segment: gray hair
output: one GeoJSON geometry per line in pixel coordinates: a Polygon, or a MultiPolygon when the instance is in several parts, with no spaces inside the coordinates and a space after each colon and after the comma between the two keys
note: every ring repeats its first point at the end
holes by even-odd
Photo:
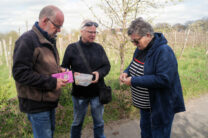
{"type": "Polygon", "coordinates": [[[133,34],[137,34],[141,36],[144,36],[149,33],[151,36],[154,36],[154,31],[151,25],[147,22],[143,20],[144,19],[140,17],[138,18],[131,22],[131,23],[128,29],[128,34],[129,36],[133,34]]]}
{"type": "Polygon", "coordinates": [[[52,5],[51,5],[44,7],[40,12],[39,16],[39,20],[45,17],[47,17],[51,19],[53,19],[56,15],[57,11],[62,11],[60,9],[52,5]]]}
{"type": "Polygon", "coordinates": [[[93,21],[89,19],[85,19],[81,24],[80,26],[80,30],[84,30],[85,28],[85,26],[84,25],[89,22],[91,22],[93,21]]]}

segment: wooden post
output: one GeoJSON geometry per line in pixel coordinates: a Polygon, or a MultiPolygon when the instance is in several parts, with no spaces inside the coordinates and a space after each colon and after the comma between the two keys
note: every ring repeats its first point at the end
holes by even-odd
{"type": "Polygon", "coordinates": [[[207,41],[207,37],[208,31],[207,31],[205,36],[205,40],[206,54],[206,70],[208,74],[208,50],[207,41]]]}
{"type": "Polygon", "coordinates": [[[194,33],[193,37],[195,37],[193,39],[192,48],[196,47],[195,46],[196,36],[196,32],[194,30],[193,34],[194,33]]]}
{"type": "Polygon", "coordinates": [[[0,42],[0,65],[4,64],[3,63],[2,61],[3,53],[3,49],[1,41],[0,42]]]}
{"type": "Polygon", "coordinates": [[[59,37],[58,41],[59,39],[59,46],[60,52],[59,50],[60,56],[61,59],[62,57],[63,45],[62,47],[63,43],[63,38],[59,37]]]}
{"type": "Polygon", "coordinates": [[[0,56],[3,56],[3,49],[1,41],[0,42],[0,56]]]}
{"type": "Polygon", "coordinates": [[[4,52],[5,53],[6,65],[9,66],[8,57],[8,52],[7,54],[8,49],[7,51],[6,41],[3,39],[4,52]]]}
{"type": "Polygon", "coordinates": [[[181,58],[185,48],[186,48],[187,43],[189,34],[190,33],[190,29],[189,29],[186,36],[183,48],[182,49],[179,59],[181,58]]]}
{"type": "Polygon", "coordinates": [[[175,52],[176,45],[177,41],[177,31],[175,29],[174,36],[174,40],[173,51],[175,52]]]}
{"type": "Polygon", "coordinates": [[[20,37],[20,35],[21,31],[19,26],[18,33],[20,37]]]}
{"type": "Polygon", "coordinates": [[[28,31],[28,23],[27,19],[25,23],[26,25],[26,31],[28,31]]]}
{"type": "Polygon", "coordinates": [[[12,74],[12,37],[10,37],[9,40],[9,45],[8,50],[9,48],[8,52],[8,56],[9,70],[9,78],[11,78],[12,74]]]}
{"type": "Polygon", "coordinates": [[[208,31],[207,30],[205,37],[205,46],[207,51],[206,52],[206,56],[208,53],[208,44],[207,39],[208,41],[207,33],[208,35],[208,31]]]}

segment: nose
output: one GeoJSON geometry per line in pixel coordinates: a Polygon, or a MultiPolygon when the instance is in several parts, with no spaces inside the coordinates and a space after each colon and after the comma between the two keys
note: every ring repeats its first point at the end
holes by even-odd
{"type": "Polygon", "coordinates": [[[96,33],[93,33],[92,36],[95,37],[96,35],[96,33]]]}

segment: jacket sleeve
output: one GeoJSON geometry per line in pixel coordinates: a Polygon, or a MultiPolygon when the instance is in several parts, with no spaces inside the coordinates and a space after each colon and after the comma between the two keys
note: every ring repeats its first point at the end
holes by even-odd
{"type": "MultiPolygon", "coordinates": [[[[149,88],[169,88],[173,85],[175,76],[178,76],[178,70],[177,61],[175,56],[172,50],[169,46],[165,45],[167,46],[160,47],[160,49],[158,49],[156,56],[150,58],[155,58],[150,62],[156,62],[154,63],[150,63],[155,65],[154,69],[150,69],[153,71],[146,75],[146,73],[144,76],[132,77],[131,84],[134,86],[139,86],[149,88]]],[[[147,66],[146,68],[148,68],[147,66]]]]}
{"type": "Polygon", "coordinates": [[[43,89],[48,91],[56,88],[56,84],[57,82],[56,78],[50,77],[52,76],[48,76],[41,74],[37,73],[39,72],[34,71],[33,58],[34,49],[31,37],[27,38],[23,37],[16,41],[15,46],[13,57],[13,62],[12,73],[15,80],[16,81],[21,84],[30,86],[31,87],[35,87],[39,89],[43,89]]]}
{"type": "Polygon", "coordinates": [[[99,73],[99,77],[102,78],[103,78],[109,73],[111,66],[105,51],[101,45],[102,51],[102,58],[101,56],[102,60],[101,58],[102,62],[102,66],[97,70],[99,73]]]}

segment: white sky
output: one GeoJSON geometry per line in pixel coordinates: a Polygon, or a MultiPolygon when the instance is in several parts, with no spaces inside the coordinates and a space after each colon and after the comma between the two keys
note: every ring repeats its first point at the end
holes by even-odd
{"type": "MultiPolygon", "coordinates": [[[[18,31],[19,27],[22,34],[26,29],[26,23],[27,21],[29,29],[30,29],[36,20],[37,22],[39,13],[42,8],[47,5],[55,5],[61,9],[64,13],[65,17],[64,28],[65,30],[69,31],[73,29],[78,29],[80,24],[82,20],[88,18],[92,19],[93,17],[91,13],[83,2],[79,0],[0,0],[0,33],[4,33],[8,32],[12,30],[18,31]]],[[[157,11],[154,11],[152,15],[155,17],[154,23],[162,22],[166,22],[171,24],[180,23],[184,23],[187,21],[200,19],[204,17],[208,17],[208,0],[184,0],[184,2],[162,9],[157,9],[157,11]]],[[[89,2],[94,0],[84,0],[89,2]]]]}

